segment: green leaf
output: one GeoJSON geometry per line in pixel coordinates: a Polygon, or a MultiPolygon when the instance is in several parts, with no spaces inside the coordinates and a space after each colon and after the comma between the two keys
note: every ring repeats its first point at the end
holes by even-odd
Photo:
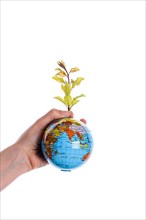
{"type": "Polygon", "coordinates": [[[62,85],[61,84],[61,88],[66,95],[66,86],[62,85]]]}
{"type": "Polygon", "coordinates": [[[71,104],[71,108],[73,106],[81,100],[73,100],[71,104]]]}
{"type": "Polygon", "coordinates": [[[70,84],[66,82],[65,81],[65,85],[63,85],[62,84],[61,89],[64,91],[65,95],[70,95],[72,89],[70,84]]]}
{"type": "Polygon", "coordinates": [[[74,96],[73,100],[76,100],[81,97],[85,97],[85,95],[83,94],[80,95],[75,97],[74,96]]]}
{"type": "Polygon", "coordinates": [[[63,83],[65,83],[63,79],[59,77],[55,76],[51,77],[58,82],[63,83]]]}
{"type": "Polygon", "coordinates": [[[73,68],[71,68],[70,71],[70,73],[73,72],[71,73],[81,70],[77,67],[73,68]]]}
{"type": "Polygon", "coordinates": [[[78,77],[76,81],[75,80],[76,85],[80,85],[81,81],[85,79],[82,77],[78,77]]]}
{"type": "Polygon", "coordinates": [[[72,101],[72,97],[70,95],[66,95],[64,98],[65,103],[69,108],[71,105],[72,101]]]}
{"type": "Polygon", "coordinates": [[[77,99],[81,97],[86,97],[84,96],[86,95],[82,94],[78,96],[77,96],[72,99],[71,107],[72,107],[80,101],[80,100],[77,99]]]}
{"type": "Polygon", "coordinates": [[[55,68],[55,70],[59,71],[63,71],[59,68],[55,68]]]}
{"type": "Polygon", "coordinates": [[[81,81],[85,79],[83,77],[79,77],[72,83],[72,87],[73,89],[76,85],[80,85],[81,81]]]}
{"type": "Polygon", "coordinates": [[[71,85],[68,83],[66,83],[65,87],[66,85],[66,94],[70,94],[71,92],[71,85]]]}
{"type": "Polygon", "coordinates": [[[58,96],[54,97],[54,98],[60,101],[64,104],[66,105],[66,104],[63,98],[59,96],[58,96]]]}

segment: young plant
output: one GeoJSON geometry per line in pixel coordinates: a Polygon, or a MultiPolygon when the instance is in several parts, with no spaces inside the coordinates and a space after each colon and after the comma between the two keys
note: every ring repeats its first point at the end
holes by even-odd
{"type": "Polygon", "coordinates": [[[79,98],[84,97],[86,96],[84,94],[78,95],[80,96],[72,97],[71,94],[72,90],[81,83],[84,78],[82,77],[77,77],[76,80],[74,80],[70,78],[70,74],[79,71],[79,68],[75,67],[76,68],[71,68],[70,71],[67,71],[65,63],[62,61],[58,61],[57,63],[59,66],[59,68],[54,69],[58,72],[52,78],[58,82],[61,83],[61,88],[65,94],[63,98],[59,96],[53,97],[56,99],[60,101],[67,107],[68,111],[71,110],[72,107],[80,101],[79,98]]]}

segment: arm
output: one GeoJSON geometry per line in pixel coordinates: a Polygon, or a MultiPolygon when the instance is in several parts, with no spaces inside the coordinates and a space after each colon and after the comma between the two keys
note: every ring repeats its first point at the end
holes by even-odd
{"type": "Polygon", "coordinates": [[[20,145],[16,143],[16,144],[13,145],[9,147],[3,151],[1,152],[0,156],[1,162],[1,166],[0,170],[1,174],[0,186],[0,190],[4,189],[7,185],[8,185],[19,176],[24,173],[29,171],[30,169],[31,171],[31,167],[29,164],[29,160],[28,162],[27,156],[24,155],[20,145]]]}
{"type": "Polygon", "coordinates": [[[19,138],[17,142],[4,150],[0,153],[0,160],[1,164],[0,169],[0,190],[2,190],[18,177],[23,174],[36,168],[38,168],[48,164],[46,160],[44,158],[42,154],[40,144],[42,136],[44,132],[44,130],[49,123],[55,119],[61,118],[64,117],[73,117],[73,113],[70,111],[63,111],[54,109],[50,111],[45,115],[39,119],[29,128],[25,131],[23,135],[19,138]]]}

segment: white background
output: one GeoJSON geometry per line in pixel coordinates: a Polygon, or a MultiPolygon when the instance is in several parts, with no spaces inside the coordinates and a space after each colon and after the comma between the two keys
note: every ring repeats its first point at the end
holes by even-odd
{"type": "Polygon", "coordinates": [[[2,75],[2,150],[16,141],[23,131],[37,119],[52,108],[64,109],[64,105],[53,99],[53,96],[60,95],[60,87],[52,78],[57,60],[64,60],[69,68],[77,66],[81,70],[75,75],[85,77],[85,81],[76,90],[76,94],[85,93],[87,97],[82,99],[73,109],[76,119],[85,118],[88,122],[88,126],[91,130],[94,138],[94,150],[90,159],[84,166],[69,173],[63,172],[50,165],[21,176],[1,193],[1,219],[74,219],[144,219],[145,172],[144,123],[144,99],[144,43],[145,37],[144,26],[144,1],[113,1],[109,2],[93,1],[61,1],[57,2],[45,1],[16,2],[2,1],[1,13],[2,61],[1,71],[2,75]]]}

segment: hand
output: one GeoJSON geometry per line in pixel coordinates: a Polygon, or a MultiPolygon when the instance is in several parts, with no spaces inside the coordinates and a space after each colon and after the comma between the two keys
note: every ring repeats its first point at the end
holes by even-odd
{"type": "MultiPolygon", "coordinates": [[[[45,115],[36,121],[31,127],[26,130],[16,142],[16,143],[7,148],[0,153],[1,164],[0,171],[0,175],[1,179],[0,184],[0,190],[4,189],[7,186],[19,176],[29,171],[43,166],[49,163],[45,160],[41,150],[41,145],[40,147],[42,137],[45,130],[49,123],[56,119],[67,117],[73,117],[73,113],[70,111],[64,111],[53,109],[50,111],[45,115]]],[[[81,119],[82,123],[86,123],[85,119],[81,119]]]]}
{"type": "Polygon", "coordinates": [[[41,167],[49,163],[45,160],[41,150],[41,140],[45,129],[49,123],[55,119],[63,118],[64,117],[73,117],[73,113],[70,111],[64,111],[53,109],[50,111],[45,115],[36,121],[31,127],[26,130],[24,134],[20,137],[16,143],[23,149],[24,158],[25,158],[29,170],[30,170],[41,167]]]}

